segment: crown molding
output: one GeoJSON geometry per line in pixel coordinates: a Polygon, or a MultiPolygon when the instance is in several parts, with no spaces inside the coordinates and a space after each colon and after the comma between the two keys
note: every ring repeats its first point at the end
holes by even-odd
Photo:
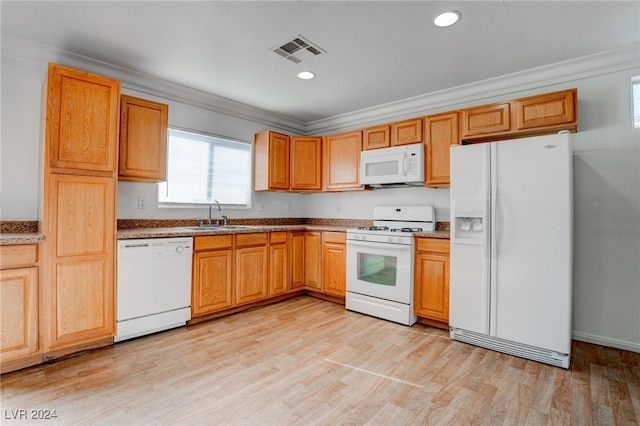
{"type": "Polygon", "coordinates": [[[458,109],[462,104],[477,103],[486,103],[487,99],[514,94],[524,91],[557,84],[561,84],[596,76],[640,67],[640,43],[612,50],[489,79],[381,105],[307,123],[307,134],[324,134],[352,129],[429,114],[442,111],[458,109]]]}
{"type": "Polygon", "coordinates": [[[122,82],[122,87],[201,108],[233,117],[248,120],[287,132],[312,135],[324,134],[352,129],[460,108],[463,104],[487,102],[489,98],[504,97],[524,91],[564,83],[624,70],[640,68],[640,42],[616,49],[489,79],[405,99],[306,123],[219,96],[167,81],[133,70],[12,36],[2,35],[2,56],[45,67],[49,61],[116,78],[122,82]]]}
{"type": "Polygon", "coordinates": [[[107,76],[121,81],[122,87],[166,99],[194,106],[229,116],[263,124],[268,128],[276,128],[296,134],[304,134],[306,130],[305,123],[268,111],[212,94],[182,85],[166,81],[144,73],[59,49],[36,43],[12,36],[3,35],[1,40],[2,46],[2,56],[46,68],[48,62],[52,62],[107,76]]]}

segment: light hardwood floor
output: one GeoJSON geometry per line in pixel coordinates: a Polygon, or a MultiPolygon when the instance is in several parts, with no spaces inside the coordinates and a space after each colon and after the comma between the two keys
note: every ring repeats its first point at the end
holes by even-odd
{"type": "Polygon", "coordinates": [[[2,375],[2,424],[164,424],[279,425],[290,424],[355,425],[427,424],[542,425],[550,424],[598,425],[631,425],[640,422],[640,354],[575,341],[570,371],[494,352],[451,340],[446,331],[419,325],[407,327],[344,310],[340,305],[305,296],[227,317],[126,342],[56,362],[2,375]],[[20,409],[56,409],[57,419],[36,422],[6,419],[20,409]]]}

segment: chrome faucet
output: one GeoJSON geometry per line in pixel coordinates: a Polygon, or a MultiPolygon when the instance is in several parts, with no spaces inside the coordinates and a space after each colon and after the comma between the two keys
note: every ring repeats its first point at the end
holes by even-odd
{"type": "MultiPolygon", "coordinates": [[[[213,204],[211,204],[209,205],[209,209],[208,224],[211,225],[212,225],[212,208],[213,204]]],[[[217,204],[218,210],[219,211],[221,211],[221,207],[219,202],[217,201],[219,200],[215,200],[213,201],[217,204]]],[[[225,226],[226,224],[226,218],[225,220],[225,226]]],[[[223,217],[225,217],[224,215],[223,217]]]]}
{"type": "Polygon", "coordinates": [[[225,226],[226,227],[228,223],[228,219],[226,215],[222,215],[223,222],[223,226],[225,226]]]}

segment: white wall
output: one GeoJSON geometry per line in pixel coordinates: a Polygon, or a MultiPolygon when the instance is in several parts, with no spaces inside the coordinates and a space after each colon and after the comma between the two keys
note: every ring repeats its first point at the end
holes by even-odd
{"type": "MultiPolygon", "coordinates": [[[[640,194],[640,130],[631,128],[630,77],[640,74],[640,61],[636,50],[631,61],[621,60],[619,65],[602,65],[601,58],[588,58],[588,63],[595,63],[593,72],[583,64],[576,68],[573,63],[531,71],[526,75],[510,76],[407,100],[406,105],[383,106],[377,111],[360,112],[308,125],[311,133],[322,134],[463,107],[574,87],[578,87],[579,105],[579,131],[574,136],[574,176],[575,238],[573,334],[575,338],[611,346],[640,351],[640,194]]],[[[170,103],[170,124],[249,141],[255,132],[268,128],[279,129],[289,133],[304,132],[300,125],[246,108],[246,116],[237,113],[240,107],[226,105],[217,109],[208,104],[204,95],[179,88],[162,86],[159,90],[145,89],[145,77],[82,58],[35,49],[6,49],[3,38],[1,67],[2,125],[0,209],[1,220],[37,220],[38,166],[41,87],[46,71],[46,61],[58,62],[122,79],[126,92],[170,103]]],[[[255,193],[252,209],[224,212],[230,217],[304,217],[369,218],[373,205],[434,201],[438,221],[447,220],[449,215],[448,189],[404,188],[329,194],[255,193]],[[258,204],[265,204],[266,212],[258,211],[258,204]],[[292,211],[286,210],[291,201],[292,211]]],[[[205,217],[206,209],[155,209],[156,184],[119,183],[118,218],[186,218],[205,217]],[[138,196],[147,196],[150,202],[147,210],[136,209],[138,196]]]]}

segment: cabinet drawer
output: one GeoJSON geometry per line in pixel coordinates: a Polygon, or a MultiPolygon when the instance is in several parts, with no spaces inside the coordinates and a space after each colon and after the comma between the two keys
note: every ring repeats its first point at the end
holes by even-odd
{"type": "Polygon", "coordinates": [[[416,252],[429,252],[438,253],[449,254],[450,250],[450,240],[446,239],[424,238],[416,238],[416,252]]]}
{"type": "Polygon", "coordinates": [[[249,234],[236,234],[236,246],[239,247],[255,246],[260,245],[266,245],[268,240],[268,233],[251,233],[249,234]]]}
{"type": "Polygon", "coordinates": [[[0,246],[0,267],[3,269],[30,266],[37,264],[38,258],[38,246],[34,244],[30,245],[14,245],[0,246]]]}
{"type": "Polygon", "coordinates": [[[195,237],[194,247],[195,251],[199,251],[215,249],[232,248],[233,236],[231,235],[222,235],[220,236],[203,236],[195,237]]]}
{"type": "Polygon", "coordinates": [[[346,242],[346,233],[344,232],[338,232],[324,231],[323,234],[324,242],[333,243],[338,243],[345,244],[346,242]]]}
{"type": "Polygon", "coordinates": [[[285,231],[279,232],[281,231],[277,232],[271,232],[270,235],[270,244],[286,243],[287,239],[287,232],[285,231]]]}

